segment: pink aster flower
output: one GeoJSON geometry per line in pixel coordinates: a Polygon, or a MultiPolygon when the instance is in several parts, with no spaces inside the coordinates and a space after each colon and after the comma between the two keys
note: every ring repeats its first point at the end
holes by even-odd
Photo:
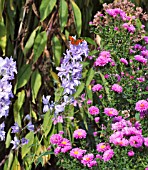
{"type": "Polygon", "coordinates": [[[148,36],[145,36],[144,39],[145,43],[147,43],[148,45],[148,36]]]}
{"type": "Polygon", "coordinates": [[[128,153],[128,156],[132,157],[132,155],[133,157],[135,153],[134,152],[134,151],[130,150],[128,153]]]}
{"type": "Polygon", "coordinates": [[[53,144],[59,144],[62,140],[63,139],[61,135],[57,134],[53,134],[50,138],[50,143],[53,144]]]}
{"type": "Polygon", "coordinates": [[[140,100],[136,103],[135,110],[136,110],[140,112],[145,111],[148,109],[148,102],[145,100],[140,100]]]}
{"type": "Polygon", "coordinates": [[[116,138],[113,143],[116,145],[123,146],[128,146],[129,142],[127,139],[123,138],[116,138]]]}
{"type": "Polygon", "coordinates": [[[110,150],[106,150],[104,153],[102,158],[104,161],[105,162],[109,161],[114,155],[114,153],[113,149],[108,149],[110,150]]]}
{"type": "Polygon", "coordinates": [[[91,106],[88,110],[91,115],[95,115],[99,114],[99,109],[95,106],[91,106]]]}
{"type": "Polygon", "coordinates": [[[148,170],[148,167],[146,167],[145,170],[148,170]]]}
{"type": "Polygon", "coordinates": [[[143,137],[141,136],[131,136],[129,140],[129,144],[133,147],[138,148],[142,146],[143,142],[143,137]]]}
{"type": "Polygon", "coordinates": [[[112,88],[111,89],[116,92],[118,93],[122,93],[122,87],[120,85],[116,84],[112,85],[112,88]]]}
{"type": "Polygon", "coordinates": [[[147,62],[147,58],[146,60],[143,56],[139,55],[135,55],[137,56],[134,56],[135,60],[139,61],[140,62],[146,64],[147,62]]]}
{"type": "Polygon", "coordinates": [[[88,105],[92,104],[92,100],[88,99],[87,102],[88,105]]]}
{"type": "Polygon", "coordinates": [[[77,129],[79,130],[75,130],[73,134],[73,137],[77,139],[82,139],[86,138],[86,131],[82,129],[77,129]]]}
{"type": "Polygon", "coordinates": [[[72,148],[71,144],[70,146],[66,146],[62,148],[61,147],[61,152],[64,153],[65,153],[72,149],[72,148]]]}
{"type": "Polygon", "coordinates": [[[112,108],[105,108],[104,111],[105,114],[112,117],[113,116],[117,116],[118,115],[118,111],[116,109],[112,108]]]}
{"type": "Polygon", "coordinates": [[[87,165],[92,161],[93,161],[94,157],[94,155],[93,154],[87,154],[86,156],[85,154],[81,161],[82,164],[86,166],[87,165]]]}
{"type": "Polygon", "coordinates": [[[86,153],[86,150],[83,150],[79,148],[75,148],[70,151],[70,156],[75,158],[80,159],[82,158],[84,153],[86,153]]]}
{"type": "Polygon", "coordinates": [[[145,138],[144,139],[144,145],[148,147],[148,137],[147,137],[145,138]]]}
{"type": "Polygon", "coordinates": [[[100,117],[95,117],[95,122],[98,123],[100,119],[100,117]]]}
{"type": "Polygon", "coordinates": [[[56,155],[60,153],[61,151],[61,147],[57,146],[59,147],[55,148],[54,153],[56,155]]]}
{"type": "Polygon", "coordinates": [[[65,138],[62,139],[62,140],[58,145],[61,147],[71,146],[71,144],[69,140],[65,138]]]}
{"type": "Polygon", "coordinates": [[[128,65],[128,61],[124,58],[121,58],[120,61],[121,62],[125,64],[126,65],[128,65]]]}
{"type": "Polygon", "coordinates": [[[97,151],[100,152],[104,152],[109,149],[110,149],[110,145],[107,143],[101,143],[97,144],[96,148],[97,146],[97,151]]]}
{"type": "Polygon", "coordinates": [[[94,92],[102,90],[103,87],[101,86],[103,85],[97,84],[93,86],[92,91],[94,92]]]}

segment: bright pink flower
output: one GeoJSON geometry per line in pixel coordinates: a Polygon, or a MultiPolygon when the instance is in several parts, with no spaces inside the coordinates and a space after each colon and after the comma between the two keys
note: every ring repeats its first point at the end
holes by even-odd
{"type": "Polygon", "coordinates": [[[99,114],[99,109],[95,106],[91,106],[88,110],[91,115],[95,115],[99,114]]]}
{"type": "Polygon", "coordinates": [[[110,145],[107,143],[100,143],[98,144],[97,145],[97,151],[100,152],[104,152],[109,149],[110,149],[110,145]]]}
{"type": "Polygon", "coordinates": [[[118,115],[118,111],[116,109],[112,108],[105,108],[104,111],[105,114],[112,117],[113,116],[117,116],[118,115]]]}
{"type": "Polygon", "coordinates": [[[61,147],[57,146],[59,147],[55,148],[54,153],[56,155],[60,153],[61,151],[61,147]]]}
{"type": "Polygon", "coordinates": [[[147,43],[148,45],[148,36],[145,36],[144,39],[145,43],[147,43]]]}
{"type": "Polygon", "coordinates": [[[134,56],[135,60],[139,61],[140,62],[146,64],[147,62],[147,58],[146,60],[143,56],[139,55],[135,55],[137,56],[134,56]]]}
{"type": "Polygon", "coordinates": [[[134,152],[134,151],[130,150],[128,153],[128,156],[132,157],[132,155],[133,157],[135,153],[134,152]]]}
{"type": "Polygon", "coordinates": [[[62,148],[61,147],[61,152],[64,153],[65,153],[72,149],[72,146],[66,146],[62,148]]]}
{"type": "Polygon", "coordinates": [[[103,155],[103,158],[102,158],[104,161],[105,162],[109,161],[114,155],[114,151],[111,149],[107,150],[106,150],[103,155]]]}
{"type": "Polygon", "coordinates": [[[144,139],[144,145],[148,147],[148,137],[147,137],[145,138],[144,139]]]}
{"type": "Polygon", "coordinates": [[[92,104],[92,100],[88,99],[87,102],[88,105],[92,104]]]}
{"type": "Polygon", "coordinates": [[[69,140],[65,138],[62,139],[62,140],[58,145],[61,147],[71,146],[71,144],[69,140]]]}
{"type": "Polygon", "coordinates": [[[128,65],[128,61],[126,59],[122,58],[121,57],[120,62],[121,62],[125,64],[126,65],[128,65]]]}
{"type": "Polygon", "coordinates": [[[140,100],[136,103],[135,110],[136,110],[140,112],[145,111],[148,109],[148,102],[145,100],[140,100]]]}
{"type": "Polygon", "coordinates": [[[129,140],[129,144],[133,147],[137,148],[142,147],[143,141],[143,137],[141,136],[131,136],[129,140]]]}
{"type": "Polygon", "coordinates": [[[93,135],[94,137],[97,136],[98,132],[93,132],[93,135]]]}
{"type": "Polygon", "coordinates": [[[95,122],[98,123],[100,119],[100,117],[95,117],[95,122]]]}
{"type": "Polygon", "coordinates": [[[144,82],[145,80],[145,78],[144,77],[140,77],[136,79],[140,82],[144,82]]]}
{"type": "Polygon", "coordinates": [[[70,151],[70,156],[75,157],[73,158],[81,159],[82,158],[84,153],[86,153],[86,150],[83,150],[79,148],[75,148],[70,151]]]}
{"type": "Polygon", "coordinates": [[[103,85],[97,84],[93,86],[92,91],[94,92],[102,90],[103,87],[101,86],[103,85]]]}
{"type": "Polygon", "coordinates": [[[116,138],[113,143],[116,145],[123,146],[128,146],[129,142],[127,139],[123,138],[116,138]]]}
{"type": "Polygon", "coordinates": [[[50,138],[50,143],[53,144],[59,144],[62,140],[63,139],[61,135],[57,134],[53,134],[50,138]]]}
{"type": "Polygon", "coordinates": [[[75,130],[73,134],[73,137],[77,139],[82,139],[86,138],[86,131],[82,129],[77,129],[79,130],[75,130]]]}
{"type": "Polygon", "coordinates": [[[98,159],[102,159],[102,156],[99,154],[97,154],[96,157],[98,159]]]}
{"type": "Polygon", "coordinates": [[[116,92],[118,93],[122,93],[122,87],[120,85],[116,84],[112,85],[112,88],[111,89],[116,92]]]}

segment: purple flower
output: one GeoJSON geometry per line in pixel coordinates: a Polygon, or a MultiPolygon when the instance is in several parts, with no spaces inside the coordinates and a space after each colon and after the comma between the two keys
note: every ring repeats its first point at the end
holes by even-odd
{"type": "Polygon", "coordinates": [[[45,97],[44,94],[42,100],[44,105],[43,110],[44,113],[48,111],[48,110],[52,111],[54,107],[54,103],[53,102],[49,103],[49,101],[51,97],[50,95],[45,97]]]}
{"type": "Polygon", "coordinates": [[[20,143],[20,139],[19,141],[18,139],[15,135],[14,140],[13,139],[10,143],[14,144],[13,145],[12,149],[17,149],[20,143]]]}
{"type": "Polygon", "coordinates": [[[148,137],[145,137],[144,140],[144,145],[148,147],[148,137]]]}
{"type": "Polygon", "coordinates": [[[12,130],[11,134],[12,133],[18,133],[20,129],[20,128],[17,123],[14,123],[14,126],[11,126],[12,130]]]}
{"type": "Polygon", "coordinates": [[[22,138],[21,141],[22,146],[23,145],[28,144],[29,140],[25,138],[22,138]]]}
{"type": "Polygon", "coordinates": [[[146,60],[143,56],[139,55],[135,55],[137,56],[134,56],[135,60],[139,61],[140,62],[146,64],[147,62],[147,58],[146,60]]]}
{"type": "Polygon", "coordinates": [[[30,131],[34,131],[34,126],[31,121],[27,124],[27,129],[30,131]]]}
{"type": "Polygon", "coordinates": [[[0,123],[0,140],[3,141],[5,140],[5,134],[6,132],[4,130],[5,125],[4,121],[1,125],[0,123]]]}

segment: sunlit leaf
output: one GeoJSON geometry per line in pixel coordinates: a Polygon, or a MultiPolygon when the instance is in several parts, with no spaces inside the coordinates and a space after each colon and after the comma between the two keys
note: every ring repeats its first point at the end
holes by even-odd
{"type": "Polygon", "coordinates": [[[81,12],[79,8],[75,2],[73,1],[75,0],[70,0],[72,7],[74,15],[75,23],[78,36],[79,38],[81,34],[82,24],[82,19],[81,12]]]}
{"type": "Polygon", "coordinates": [[[67,22],[68,16],[68,6],[66,1],[64,0],[60,0],[60,5],[59,12],[60,22],[61,32],[63,32],[63,30],[67,22]]]}
{"type": "Polygon", "coordinates": [[[78,87],[76,93],[74,94],[74,98],[77,98],[81,93],[84,89],[85,85],[86,84],[82,82],[78,87]]]}
{"type": "Polygon", "coordinates": [[[41,3],[39,10],[40,12],[40,21],[42,21],[47,18],[47,16],[51,13],[53,9],[56,4],[56,1],[58,0],[42,0],[41,3]]]}
{"type": "Polygon", "coordinates": [[[86,82],[86,86],[90,85],[91,82],[94,76],[95,72],[93,68],[91,68],[88,73],[88,76],[86,82]]]}
{"type": "Polygon", "coordinates": [[[7,149],[10,145],[11,139],[11,134],[10,136],[11,132],[11,129],[9,129],[9,131],[7,133],[5,144],[7,149]]]}

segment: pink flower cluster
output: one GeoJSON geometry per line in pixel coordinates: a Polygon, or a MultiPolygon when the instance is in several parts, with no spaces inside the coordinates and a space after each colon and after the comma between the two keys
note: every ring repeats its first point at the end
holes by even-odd
{"type": "Polygon", "coordinates": [[[88,111],[91,115],[95,115],[99,114],[99,109],[95,106],[91,106],[88,110],[88,111]]]}
{"type": "Polygon", "coordinates": [[[63,153],[65,153],[69,151],[69,149],[70,151],[72,147],[70,141],[68,139],[64,138],[59,134],[53,134],[50,138],[50,143],[54,145],[58,145],[57,146],[54,151],[55,155],[56,155],[62,152],[63,153]]]}
{"type": "Polygon", "coordinates": [[[128,23],[125,23],[121,26],[125,29],[129,31],[127,32],[134,33],[136,29],[133,25],[128,23]]]}
{"type": "Polygon", "coordinates": [[[106,12],[107,13],[114,18],[118,16],[120,16],[123,21],[124,21],[132,19],[128,16],[126,14],[123,10],[119,8],[114,8],[116,9],[107,9],[106,12]]]}
{"type": "Polygon", "coordinates": [[[89,154],[84,155],[84,156],[81,161],[81,162],[84,166],[88,166],[90,168],[97,165],[97,163],[95,159],[94,160],[94,155],[91,153],[89,154]]]}
{"type": "Polygon", "coordinates": [[[128,65],[128,61],[124,58],[121,58],[120,61],[121,62],[125,64],[126,65],[128,65]]]}
{"type": "Polygon", "coordinates": [[[146,146],[148,146],[148,138],[144,138],[142,135],[142,131],[141,126],[139,122],[135,122],[134,127],[131,122],[124,119],[118,119],[120,120],[112,124],[112,130],[114,130],[114,132],[110,137],[110,143],[114,143],[112,144],[117,145],[121,146],[121,147],[130,145],[130,146],[135,148],[139,148],[143,146],[143,144],[146,146]]]}
{"type": "Polygon", "coordinates": [[[111,89],[116,92],[118,93],[122,93],[122,86],[121,86],[117,84],[113,84],[111,89]]]}
{"type": "Polygon", "coordinates": [[[110,52],[108,51],[102,51],[99,56],[96,60],[94,64],[96,66],[105,66],[107,64],[112,61],[110,52]]]}
{"type": "Polygon", "coordinates": [[[85,155],[86,151],[87,150],[83,150],[79,148],[73,148],[70,152],[70,156],[76,158],[77,159],[81,159],[83,156],[84,153],[85,155]]]}
{"type": "Polygon", "coordinates": [[[95,92],[102,90],[103,87],[101,86],[103,85],[97,84],[93,86],[92,91],[95,92]]]}
{"type": "Polygon", "coordinates": [[[147,59],[145,58],[141,55],[135,55],[134,57],[136,61],[138,61],[145,64],[147,63],[147,59]]]}

